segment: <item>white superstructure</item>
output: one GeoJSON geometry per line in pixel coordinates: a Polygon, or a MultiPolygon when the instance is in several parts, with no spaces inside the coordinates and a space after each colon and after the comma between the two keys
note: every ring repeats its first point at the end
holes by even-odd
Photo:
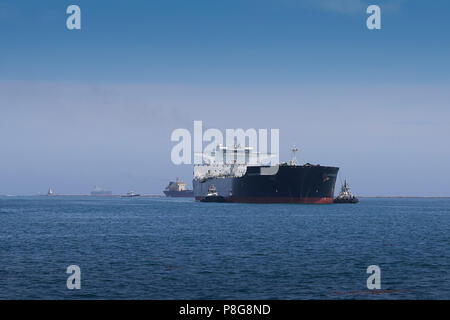
{"type": "Polygon", "coordinates": [[[259,166],[271,159],[272,155],[262,155],[256,152],[254,152],[252,147],[242,147],[238,144],[231,147],[227,147],[219,144],[210,154],[201,154],[203,164],[194,166],[194,179],[200,180],[212,178],[229,177],[240,177],[246,174],[247,166],[259,166]]]}

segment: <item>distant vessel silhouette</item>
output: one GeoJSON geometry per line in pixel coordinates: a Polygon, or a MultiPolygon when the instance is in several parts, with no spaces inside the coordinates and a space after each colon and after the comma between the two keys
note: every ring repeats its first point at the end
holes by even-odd
{"type": "Polygon", "coordinates": [[[50,187],[47,193],[47,196],[51,196],[55,195],[54,191],[53,191],[50,187]]]}
{"type": "Polygon", "coordinates": [[[174,181],[170,181],[168,186],[167,186],[163,192],[168,197],[192,197],[195,195],[194,194],[193,190],[190,190],[186,189],[186,184],[181,180],[177,178],[175,182],[174,181]]]}
{"type": "Polygon", "coordinates": [[[93,190],[91,192],[91,196],[110,196],[112,195],[112,191],[106,190],[101,188],[97,186],[95,186],[93,190]]]}

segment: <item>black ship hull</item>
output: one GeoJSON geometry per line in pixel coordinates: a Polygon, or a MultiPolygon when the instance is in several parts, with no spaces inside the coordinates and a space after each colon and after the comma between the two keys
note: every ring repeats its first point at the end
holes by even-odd
{"type": "Polygon", "coordinates": [[[219,177],[200,180],[194,178],[193,185],[195,199],[199,201],[205,198],[211,185],[215,187],[219,195],[225,198],[227,202],[250,203],[284,203],[325,204],[333,203],[334,197],[334,191],[336,179],[339,168],[333,167],[307,165],[301,166],[296,166],[280,165],[277,171],[272,169],[276,167],[266,167],[256,166],[247,168],[247,172],[241,177],[219,177]]]}
{"type": "Polygon", "coordinates": [[[184,190],[180,191],[170,190],[165,190],[164,193],[167,197],[194,197],[194,191],[192,190],[184,190]]]}

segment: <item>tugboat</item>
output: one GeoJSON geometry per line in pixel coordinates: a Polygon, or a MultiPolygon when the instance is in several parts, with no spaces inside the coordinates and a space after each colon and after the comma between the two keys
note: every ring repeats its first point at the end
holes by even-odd
{"type": "Polygon", "coordinates": [[[341,190],[338,195],[334,200],[334,203],[358,203],[359,201],[359,199],[351,193],[350,187],[347,183],[345,179],[344,182],[344,183],[341,187],[341,190]]]}
{"type": "Polygon", "coordinates": [[[120,196],[123,197],[127,197],[131,198],[134,197],[138,197],[141,195],[134,192],[135,191],[131,191],[129,192],[125,195],[120,196]]]}
{"type": "Polygon", "coordinates": [[[221,196],[219,196],[215,186],[214,185],[210,185],[209,189],[208,187],[208,192],[206,196],[199,201],[202,202],[221,202],[219,203],[226,202],[226,201],[225,197],[221,196]]]}

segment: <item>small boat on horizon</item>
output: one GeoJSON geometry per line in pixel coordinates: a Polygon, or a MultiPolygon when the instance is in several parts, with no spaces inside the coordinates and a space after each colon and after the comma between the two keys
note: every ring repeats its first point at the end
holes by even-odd
{"type": "Polygon", "coordinates": [[[133,191],[129,191],[126,195],[122,195],[121,197],[128,197],[126,198],[138,197],[141,195],[139,194],[138,194],[133,191]]]}

